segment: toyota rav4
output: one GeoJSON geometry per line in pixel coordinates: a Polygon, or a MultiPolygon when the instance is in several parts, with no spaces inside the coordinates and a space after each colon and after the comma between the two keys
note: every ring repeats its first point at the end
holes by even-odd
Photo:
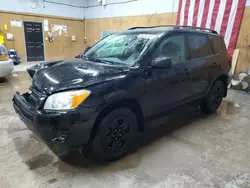
{"type": "Polygon", "coordinates": [[[95,157],[106,160],[113,160],[124,156],[131,148],[136,141],[138,132],[144,131],[147,127],[145,122],[153,117],[166,113],[176,107],[193,102],[197,102],[205,113],[213,113],[218,109],[223,99],[227,94],[228,73],[231,66],[231,60],[222,37],[215,31],[203,28],[197,28],[186,26],[158,26],[156,27],[148,27],[132,28],[126,31],[114,33],[101,40],[76,59],[43,63],[37,65],[27,70],[32,78],[32,83],[28,92],[21,94],[17,91],[13,98],[14,109],[28,128],[39,136],[45,141],[68,148],[86,148],[95,157]]]}

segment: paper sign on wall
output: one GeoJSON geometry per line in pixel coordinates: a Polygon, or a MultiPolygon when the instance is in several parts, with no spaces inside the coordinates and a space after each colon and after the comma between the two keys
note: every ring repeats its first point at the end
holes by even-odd
{"type": "Polygon", "coordinates": [[[60,36],[61,36],[64,35],[62,36],[67,36],[67,26],[63,25],[52,25],[52,32],[55,33],[56,33],[60,36]]]}
{"type": "Polygon", "coordinates": [[[44,25],[48,25],[48,20],[44,20],[44,25]]]}
{"type": "Polygon", "coordinates": [[[21,21],[17,21],[17,27],[22,27],[22,22],[21,21]]]}
{"type": "Polygon", "coordinates": [[[49,29],[48,22],[48,20],[45,20],[43,21],[44,23],[44,30],[46,33],[49,29]]]}
{"type": "Polygon", "coordinates": [[[74,35],[72,35],[72,41],[76,41],[76,36],[74,35]]]}
{"type": "Polygon", "coordinates": [[[22,27],[22,21],[15,20],[11,20],[11,26],[14,27],[22,27]]]}
{"type": "Polygon", "coordinates": [[[13,34],[11,33],[7,33],[6,36],[7,40],[11,40],[12,42],[13,38],[13,34]]]}
{"type": "Polygon", "coordinates": [[[44,25],[44,31],[48,31],[49,30],[48,25],[44,25]]]}

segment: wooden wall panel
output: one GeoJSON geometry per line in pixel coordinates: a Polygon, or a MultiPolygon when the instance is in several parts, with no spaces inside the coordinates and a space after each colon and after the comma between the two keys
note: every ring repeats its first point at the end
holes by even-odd
{"type": "Polygon", "coordinates": [[[24,63],[26,60],[26,54],[24,34],[23,27],[11,27],[10,22],[11,20],[30,21],[34,21],[43,22],[43,20],[49,20],[49,31],[51,31],[51,24],[63,25],[67,25],[67,32],[68,36],[54,36],[55,40],[51,43],[45,40],[45,37],[48,37],[48,32],[44,32],[45,52],[45,56],[46,60],[50,60],[66,58],[71,58],[77,55],[84,50],[84,20],[76,20],[72,19],[55,17],[38,15],[27,15],[14,13],[0,12],[0,28],[5,34],[4,28],[4,24],[8,24],[8,31],[14,35],[14,41],[9,41],[5,40],[5,45],[9,48],[15,48],[18,52],[18,53],[24,63]],[[76,40],[74,43],[71,39],[72,34],[76,36],[76,40]]]}
{"type": "Polygon", "coordinates": [[[94,44],[99,40],[101,39],[101,35],[102,31],[116,31],[125,30],[131,27],[138,26],[144,26],[165,25],[171,25],[176,23],[176,21],[177,13],[167,13],[165,14],[144,15],[140,16],[120,17],[108,18],[90,19],[86,20],[86,24],[87,32],[86,30],[87,38],[87,45],[85,46],[90,46],[94,44]]]}
{"type": "Polygon", "coordinates": [[[236,69],[235,73],[238,72],[244,72],[248,73],[248,69],[250,64],[250,50],[246,48],[239,48],[239,52],[238,59],[236,67],[236,69]]]}
{"type": "MultiPolygon", "coordinates": [[[[9,48],[13,48],[17,49],[20,56],[21,56],[22,60],[26,60],[26,53],[24,44],[24,40],[23,27],[10,27],[10,20],[42,21],[46,19],[49,20],[49,25],[51,29],[51,24],[66,25],[68,29],[68,37],[64,36],[56,36],[54,42],[45,41],[45,56],[47,60],[67,58],[73,57],[81,52],[88,46],[92,45],[101,39],[101,35],[102,31],[116,31],[125,30],[131,27],[138,26],[146,26],[175,24],[176,22],[177,13],[169,13],[161,14],[147,15],[124,17],[104,18],[94,19],[90,19],[86,20],[86,38],[87,36],[86,45],[84,42],[84,21],[64,18],[55,17],[38,15],[27,15],[21,14],[19,15],[15,13],[0,12],[0,30],[3,30],[4,24],[7,24],[10,32],[14,34],[14,41],[6,41],[6,46],[9,48]],[[71,35],[76,35],[77,41],[72,43],[71,39],[71,35]]],[[[236,72],[241,71],[247,72],[250,60],[249,58],[250,50],[249,46],[250,42],[250,26],[249,22],[250,18],[250,7],[245,7],[242,22],[240,29],[237,43],[236,48],[240,48],[239,60],[236,67],[236,72]]],[[[44,32],[44,38],[48,36],[48,32],[44,32]]]]}
{"type": "Polygon", "coordinates": [[[236,71],[234,72],[248,72],[248,70],[250,62],[250,47],[249,49],[250,41],[250,7],[245,7],[242,20],[240,29],[237,41],[236,48],[240,49],[239,54],[239,58],[237,62],[236,71]]]}
{"type": "MultiPolygon", "coordinates": [[[[174,25],[176,23],[177,13],[168,13],[164,14],[145,15],[141,16],[119,17],[110,18],[90,19],[86,20],[86,24],[87,30],[86,32],[87,36],[87,42],[86,47],[94,44],[101,39],[101,35],[102,31],[116,31],[125,30],[131,27],[138,26],[145,26],[173,24],[174,25]]],[[[240,29],[237,43],[236,48],[240,48],[239,59],[236,68],[236,72],[242,71],[247,72],[250,61],[250,47],[249,49],[250,41],[250,26],[249,22],[250,18],[250,7],[245,7],[242,21],[240,29]]]]}

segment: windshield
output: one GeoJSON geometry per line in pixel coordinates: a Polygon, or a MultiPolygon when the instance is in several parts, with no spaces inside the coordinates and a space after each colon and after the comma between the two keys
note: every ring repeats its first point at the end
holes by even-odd
{"type": "Polygon", "coordinates": [[[114,34],[110,35],[99,42],[86,52],[85,57],[89,59],[90,60],[94,60],[105,61],[110,63],[133,66],[135,63],[140,57],[143,53],[149,41],[156,37],[156,34],[146,34],[132,33],[128,33],[126,34],[114,34]]]}

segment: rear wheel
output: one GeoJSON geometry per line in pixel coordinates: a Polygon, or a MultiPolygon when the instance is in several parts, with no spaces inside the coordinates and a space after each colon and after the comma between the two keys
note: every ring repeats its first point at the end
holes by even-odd
{"type": "Polygon", "coordinates": [[[137,122],[136,115],[128,108],[119,108],[110,112],[101,120],[99,124],[96,132],[93,139],[90,142],[90,147],[92,155],[96,158],[102,160],[108,160],[108,161],[117,159],[123,156],[128,152],[129,152],[133,145],[136,137],[138,124],[137,122]]]}
{"type": "Polygon", "coordinates": [[[219,107],[221,103],[225,93],[225,88],[223,82],[222,82],[219,80],[217,80],[212,86],[207,96],[204,100],[201,105],[201,110],[207,113],[214,113],[219,107]]]}

